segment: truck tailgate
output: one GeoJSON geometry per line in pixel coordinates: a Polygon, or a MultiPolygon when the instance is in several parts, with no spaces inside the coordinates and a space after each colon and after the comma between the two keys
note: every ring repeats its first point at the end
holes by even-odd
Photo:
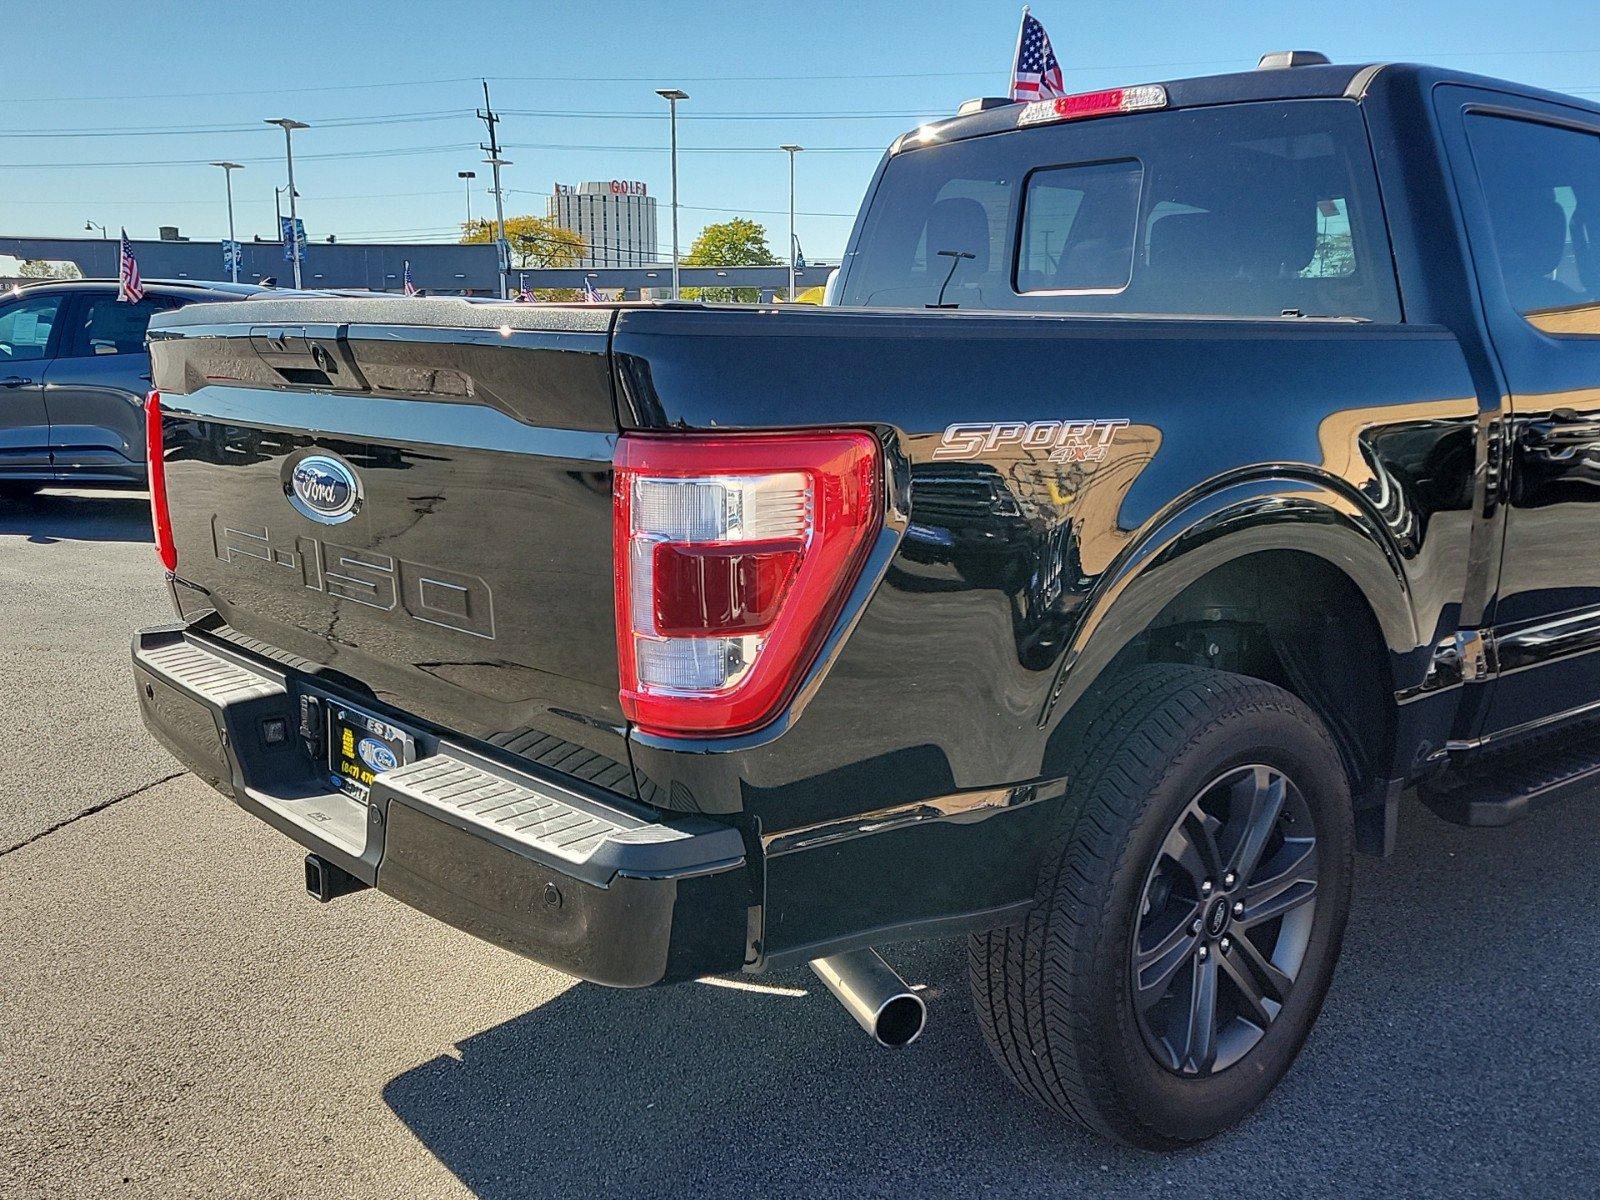
{"type": "Polygon", "coordinates": [[[217,325],[219,306],[194,306],[163,318],[152,332],[154,373],[163,411],[167,492],[178,559],[176,592],[186,620],[397,710],[622,793],[634,793],[620,714],[612,606],[610,479],[617,428],[607,358],[611,311],[477,305],[460,300],[300,298],[234,303],[217,325]]]}

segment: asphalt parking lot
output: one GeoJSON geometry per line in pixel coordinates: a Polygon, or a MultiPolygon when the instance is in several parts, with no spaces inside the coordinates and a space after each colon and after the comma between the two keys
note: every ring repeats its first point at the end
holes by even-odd
{"type": "Polygon", "coordinates": [[[1595,810],[1570,803],[1503,832],[1461,831],[1409,806],[1397,856],[1360,862],[1350,936],[1334,992],[1304,1057],[1265,1109],[1238,1131],[1196,1150],[1164,1157],[1107,1147],[1025,1102],[990,1063],[967,1007],[961,943],[926,944],[890,954],[909,979],[926,984],[932,1016],[925,1039],[900,1054],[875,1049],[804,971],[759,981],[766,991],[709,983],[635,994],[586,986],[440,927],[372,892],[320,907],[302,893],[298,850],[185,774],[140,730],[125,667],[129,630],[167,617],[141,494],[62,490],[0,508],[0,730],[9,755],[0,786],[0,1187],[5,1197],[126,1196],[326,1197],[543,1196],[1330,1196],[1593,1195],[1600,1177],[1600,1020],[1600,889],[1595,889],[1595,810]]]}

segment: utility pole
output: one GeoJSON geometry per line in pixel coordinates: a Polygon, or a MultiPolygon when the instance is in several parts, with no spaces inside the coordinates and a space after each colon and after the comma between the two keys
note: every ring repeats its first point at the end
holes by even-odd
{"type": "Polygon", "coordinates": [[[228,218],[229,240],[233,245],[231,260],[231,279],[234,284],[238,282],[239,251],[235,231],[234,213],[231,183],[231,174],[233,170],[242,169],[242,164],[229,161],[217,161],[209,164],[224,170],[225,177],[228,218]]]}
{"type": "Polygon", "coordinates": [[[476,178],[476,171],[458,171],[458,178],[464,180],[466,208],[466,227],[470,231],[471,221],[471,196],[472,180],[476,178]]]}
{"type": "Polygon", "coordinates": [[[669,102],[672,235],[672,299],[677,300],[680,294],[679,281],[679,211],[676,124],[676,106],[679,101],[689,99],[688,94],[680,89],[657,89],[657,94],[669,102]]]}
{"type": "Polygon", "coordinates": [[[795,166],[797,153],[804,148],[794,144],[785,144],[778,148],[787,153],[789,165],[789,215],[788,298],[791,303],[795,300],[796,290],[795,269],[796,251],[795,208],[795,166]]]}
{"type": "Polygon", "coordinates": [[[265,123],[281,126],[285,133],[290,217],[290,240],[294,287],[298,290],[302,287],[301,255],[296,201],[297,195],[294,185],[292,150],[292,130],[310,128],[307,123],[284,117],[274,119],[267,119],[265,123]]]}
{"type": "Polygon", "coordinates": [[[476,115],[485,122],[488,132],[488,143],[479,145],[489,156],[483,161],[492,167],[493,189],[496,204],[497,250],[499,265],[500,298],[507,299],[510,264],[510,248],[506,236],[501,178],[501,167],[512,164],[501,157],[496,128],[500,119],[491,106],[487,81],[483,80],[485,105],[476,115]]]}

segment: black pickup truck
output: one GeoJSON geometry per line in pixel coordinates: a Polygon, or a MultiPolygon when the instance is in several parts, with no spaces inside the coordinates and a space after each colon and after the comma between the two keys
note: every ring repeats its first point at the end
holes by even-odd
{"type": "Polygon", "coordinates": [[[307,886],[322,900],[369,885],[460,928],[583,979],[626,988],[808,962],[880,1042],[900,1045],[921,1031],[924,1005],[870,947],[968,933],[973,1001],[994,1057],[1029,1094],[1109,1135],[1146,1146],[1180,1145],[1229,1127],[1263,1098],[1296,1058],[1328,989],[1349,911],[1353,851],[1388,849],[1406,789],[1457,821],[1498,825],[1600,773],[1600,460],[1600,105],[1416,65],[1338,66],[1299,51],[1247,72],[1024,104],[982,100],[899,139],[881,161],[826,308],[640,304],[540,306],[413,298],[260,298],[157,317],[148,418],[155,534],[180,622],[137,634],[132,665],[145,722],[190,769],[307,849],[307,886]]]}

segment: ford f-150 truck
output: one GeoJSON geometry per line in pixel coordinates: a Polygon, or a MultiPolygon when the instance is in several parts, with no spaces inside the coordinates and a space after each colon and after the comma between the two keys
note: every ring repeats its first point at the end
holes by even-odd
{"type": "Polygon", "coordinates": [[[307,887],[321,899],[369,886],[480,937],[587,980],[626,988],[808,962],[880,1042],[902,1045],[922,1029],[923,1002],[872,949],[907,939],[969,934],[971,988],[983,1034],[1005,1072],[1037,1099],[1113,1138],[1170,1147],[1224,1130],[1264,1098],[1302,1048],[1329,985],[1349,912],[1353,851],[1389,848],[1404,791],[1466,824],[1497,825],[1600,774],[1600,203],[1600,105],[1487,79],[1409,65],[1340,66],[1294,51],[1249,72],[1025,103],[982,100],[897,140],[874,176],[825,309],[664,303],[539,306],[433,298],[260,298],[157,317],[148,421],[155,538],[180,621],[137,634],[132,667],[145,723],[193,772],[307,849],[307,887]]]}

